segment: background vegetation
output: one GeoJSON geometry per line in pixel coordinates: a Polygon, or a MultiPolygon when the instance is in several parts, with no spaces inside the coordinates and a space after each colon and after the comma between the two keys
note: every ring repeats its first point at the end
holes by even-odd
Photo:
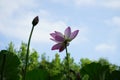
{"type": "MultiPolygon", "coordinates": [[[[70,73],[70,80],[120,80],[120,66],[118,66],[114,64],[112,64],[107,60],[103,58],[101,58],[97,61],[93,61],[87,58],[84,58],[80,59],[79,63],[75,63],[74,60],[74,58],[70,57],[70,53],[69,55],[70,73]]],[[[35,49],[31,49],[33,50],[30,50],[29,60],[28,62],[27,75],[26,80],[66,80],[66,71],[67,73],[66,66],[67,63],[65,57],[62,61],[58,53],[55,54],[55,58],[53,58],[50,62],[49,60],[46,56],[45,53],[38,55],[38,53],[35,49]]],[[[2,80],[2,75],[4,80],[21,80],[24,72],[25,62],[25,57],[27,48],[27,44],[23,42],[21,44],[19,50],[16,50],[13,43],[11,42],[10,42],[6,50],[1,50],[0,53],[0,79],[2,80]]]]}

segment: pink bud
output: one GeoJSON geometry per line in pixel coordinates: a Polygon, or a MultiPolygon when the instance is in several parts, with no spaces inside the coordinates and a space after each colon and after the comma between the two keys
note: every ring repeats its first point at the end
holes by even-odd
{"type": "Polygon", "coordinates": [[[39,21],[39,17],[37,16],[33,19],[32,24],[34,26],[36,26],[37,25],[39,21]]]}

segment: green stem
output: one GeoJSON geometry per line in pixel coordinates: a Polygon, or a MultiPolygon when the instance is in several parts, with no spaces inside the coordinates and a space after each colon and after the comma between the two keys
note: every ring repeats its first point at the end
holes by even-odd
{"type": "Polygon", "coordinates": [[[67,48],[67,44],[65,44],[66,53],[67,65],[67,73],[68,71],[67,76],[68,80],[70,80],[70,74],[69,61],[69,56],[67,48]]]}
{"type": "Polygon", "coordinates": [[[4,75],[4,70],[6,57],[6,54],[3,54],[3,58],[1,70],[1,76],[0,80],[3,80],[4,76],[3,73],[4,75]]]}
{"type": "Polygon", "coordinates": [[[27,48],[26,58],[25,62],[26,60],[25,64],[25,68],[24,72],[23,79],[24,80],[26,79],[26,75],[27,69],[29,58],[29,48],[32,35],[34,29],[34,25],[31,30],[29,38],[27,48]]]}

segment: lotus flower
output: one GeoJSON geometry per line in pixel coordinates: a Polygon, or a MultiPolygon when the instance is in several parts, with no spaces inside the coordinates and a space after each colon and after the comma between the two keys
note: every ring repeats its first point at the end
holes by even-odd
{"type": "Polygon", "coordinates": [[[71,33],[71,28],[69,27],[67,27],[64,32],[64,34],[60,33],[62,32],[54,31],[56,32],[49,34],[53,37],[49,39],[51,39],[51,40],[56,42],[55,46],[54,44],[53,47],[50,49],[55,50],[59,50],[59,52],[61,52],[69,45],[69,41],[70,43],[77,35],[79,31],[80,30],[76,30],[72,32],[71,33]]]}

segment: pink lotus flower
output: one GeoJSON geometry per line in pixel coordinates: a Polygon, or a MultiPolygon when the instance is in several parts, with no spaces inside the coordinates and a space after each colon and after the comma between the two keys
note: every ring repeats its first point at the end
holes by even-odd
{"type": "Polygon", "coordinates": [[[54,31],[56,32],[49,34],[53,37],[51,38],[49,38],[57,43],[58,44],[52,45],[54,46],[50,49],[55,50],[59,50],[59,52],[62,52],[69,44],[69,42],[73,40],[77,35],[79,31],[80,30],[76,30],[72,32],[71,33],[71,28],[69,27],[67,27],[64,32],[64,34],[60,33],[62,32],[54,31]]]}

